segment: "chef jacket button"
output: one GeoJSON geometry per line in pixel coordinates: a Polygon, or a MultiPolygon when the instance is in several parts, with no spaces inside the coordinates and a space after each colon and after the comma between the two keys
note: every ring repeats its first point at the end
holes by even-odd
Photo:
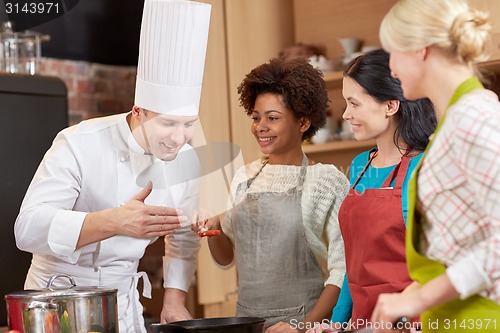
{"type": "Polygon", "coordinates": [[[122,153],[120,156],[120,162],[125,162],[129,160],[129,155],[125,153],[122,153]]]}
{"type": "Polygon", "coordinates": [[[95,273],[96,272],[99,272],[101,270],[101,266],[98,266],[94,268],[95,273]]]}
{"type": "Polygon", "coordinates": [[[119,204],[120,207],[125,205],[126,203],[127,202],[123,202],[119,204]]]}

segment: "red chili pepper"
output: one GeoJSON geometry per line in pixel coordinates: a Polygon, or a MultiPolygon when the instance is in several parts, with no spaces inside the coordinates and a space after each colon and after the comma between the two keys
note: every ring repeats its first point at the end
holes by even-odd
{"type": "Polygon", "coordinates": [[[199,231],[198,234],[200,237],[204,237],[206,236],[210,237],[212,236],[216,236],[220,235],[221,231],[219,230],[208,230],[204,231],[199,231]]]}

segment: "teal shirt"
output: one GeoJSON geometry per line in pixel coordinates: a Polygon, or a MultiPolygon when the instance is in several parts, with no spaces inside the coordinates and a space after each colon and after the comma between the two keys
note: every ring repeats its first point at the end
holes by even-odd
{"type": "MultiPolygon", "coordinates": [[[[347,275],[346,273],[338,300],[332,314],[331,321],[346,324],[351,317],[352,307],[352,300],[349,289],[347,275]]],[[[361,192],[368,188],[380,188],[383,184],[396,165],[380,168],[375,168],[370,165],[356,186],[356,191],[361,192]]],[[[422,157],[422,152],[410,160],[407,173],[404,180],[402,188],[402,211],[405,224],[407,220],[408,202],[408,185],[412,173],[422,157]]],[[[351,163],[349,175],[351,188],[363,169],[368,162],[371,150],[362,153],[355,157],[351,163]]],[[[391,182],[391,186],[395,186],[395,179],[391,182]]]]}

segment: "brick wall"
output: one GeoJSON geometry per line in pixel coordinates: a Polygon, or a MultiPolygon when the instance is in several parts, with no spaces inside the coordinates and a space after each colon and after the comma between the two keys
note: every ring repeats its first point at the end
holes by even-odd
{"type": "Polygon", "coordinates": [[[42,75],[58,77],[64,81],[68,90],[68,108],[70,125],[76,124],[82,120],[97,117],[120,113],[130,111],[133,105],[135,87],[136,67],[105,65],[80,61],[64,60],[49,58],[42,58],[40,75],[42,75]]]}

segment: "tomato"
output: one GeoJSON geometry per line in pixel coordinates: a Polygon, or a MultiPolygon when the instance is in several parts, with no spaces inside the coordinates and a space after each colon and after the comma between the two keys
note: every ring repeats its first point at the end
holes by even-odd
{"type": "Polygon", "coordinates": [[[198,234],[201,237],[203,237],[208,236],[206,237],[216,236],[220,235],[221,231],[219,230],[207,230],[205,231],[199,231],[198,234]]]}

